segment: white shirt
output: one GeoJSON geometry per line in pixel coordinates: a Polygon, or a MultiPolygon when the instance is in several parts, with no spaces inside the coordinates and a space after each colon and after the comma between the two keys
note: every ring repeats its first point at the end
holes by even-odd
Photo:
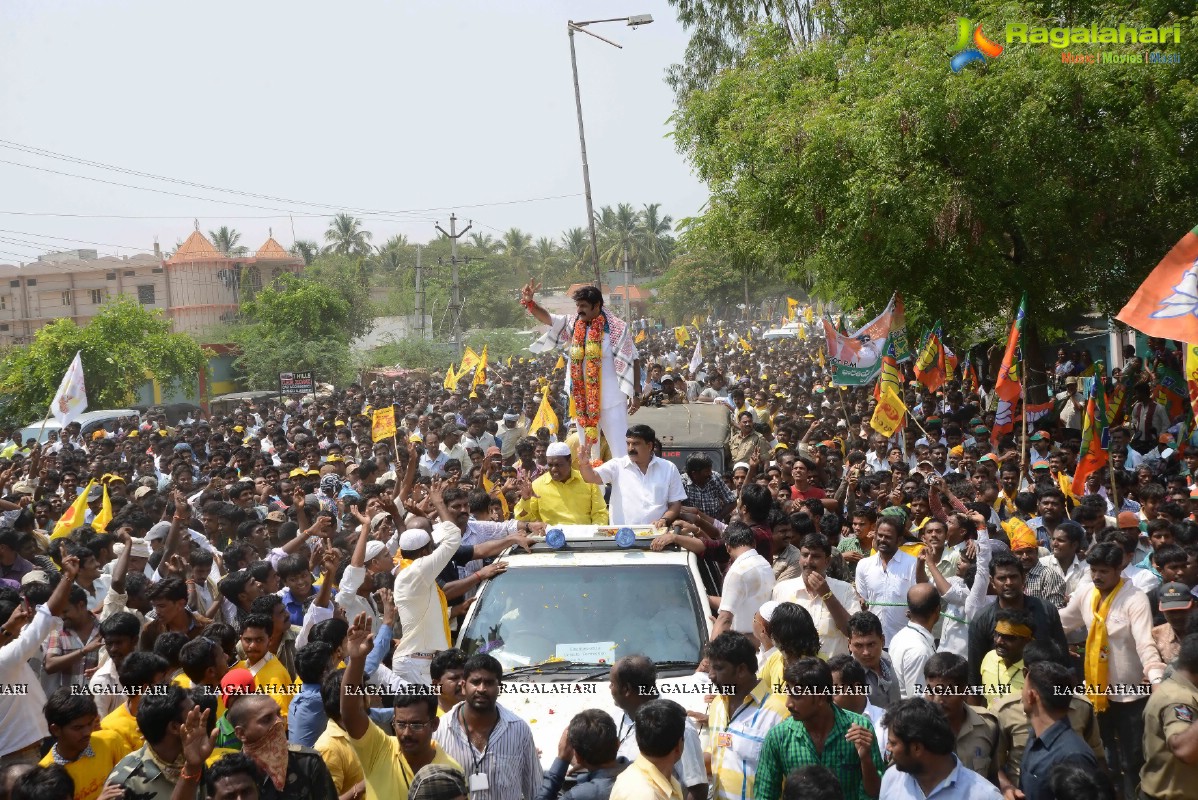
{"type": "Polygon", "coordinates": [[[335,604],[346,612],[346,619],[352,620],[362,613],[368,614],[372,620],[372,631],[378,631],[382,624],[382,614],[368,599],[358,594],[358,590],[367,578],[366,568],[349,565],[345,569],[337,593],[334,598],[335,604]]]}
{"type": "Polygon", "coordinates": [[[915,582],[917,559],[899,549],[885,566],[879,553],[860,560],[856,572],[856,580],[858,592],[871,611],[880,619],[888,646],[896,633],[907,624],[907,609],[906,598],[907,592],[915,582]]]}
{"type": "MultiPolygon", "coordinates": [[[[781,602],[792,602],[802,606],[810,613],[820,639],[820,657],[827,660],[838,655],[849,653],[848,639],[837,627],[823,598],[811,596],[801,576],[776,583],[772,595],[773,600],[781,602]]],[[[861,611],[861,602],[851,584],[832,578],[826,578],[829,589],[850,616],[861,611]]]]}
{"type": "Polygon", "coordinates": [[[924,684],[924,664],[935,652],[935,643],[929,630],[914,622],[909,622],[906,626],[897,632],[889,643],[889,653],[899,681],[900,690],[903,700],[920,695],[916,688],[924,684]]]}
{"type": "Polygon", "coordinates": [[[32,618],[15,639],[0,647],[0,682],[7,686],[19,686],[22,694],[6,698],[0,705],[0,757],[15,752],[44,739],[49,733],[43,712],[46,696],[40,681],[28,663],[29,659],[40,654],[43,644],[53,632],[61,628],[61,620],[52,614],[46,605],[39,605],[32,618]]]}
{"type": "Polygon", "coordinates": [[[101,719],[128,700],[122,689],[119,679],[118,671],[113,660],[109,657],[97,670],[91,678],[88,685],[96,703],[99,715],[101,719]]]}
{"type": "Polygon", "coordinates": [[[774,576],[772,568],[768,561],[753,549],[748,549],[735,558],[725,577],[719,612],[730,612],[733,617],[730,629],[741,633],[750,634],[753,630],[753,617],[757,610],[770,599],[774,586],[774,576]]]}
{"type": "Polygon", "coordinates": [[[396,646],[392,665],[394,669],[396,661],[414,654],[431,654],[451,646],[446,637],[436,577],[455,554],[460,543],[462,534],[459,528],[451,522],[441,522],[434,525],[433,540],[438,543],[432,554],[418,559],[397,573],[394,585],[394,601],[398,611],[402,634],[401,643],[396,646]]]}
{"type": "Polygon", "coordinates": [[[1040,563],[1058,573],[1065,581],[1067,595],[1072,595],[1083,581],[1089,578],[1089,571],[1087,563],[1082,559],[1075,555],[1073,562],[1067,570],[1063,570],[1055,556],[1050,554],[1041,558],[1040,563]]]}
{"type": "Polygon", "coordinates": [[[617,525],[641,525],[650,524],[664,516],[670,502],[686,500],[687,496],[677,467],[667,460],[653,456],[645,473],[633,462],[630,456],[623,456],[607,461],[595,470],[603,482],[612,485],[611,498],[608,505],[611,523],[617,525]]]}
{"type": "MultiPolygon", "coordinates": [[[[704,757],[704,749],[697,729],[692,719],[688,717],[685,726],[682,758],[674,765],[673,774],[678,780],[684,791],[691,786],[706,784],[708,780],[704,757]]],[[[630,763],[641,755],[636,740],[634,722],[625,711],[620,720],[618,726],[619,748],[616,756],[626,758],[630,763]]]]}

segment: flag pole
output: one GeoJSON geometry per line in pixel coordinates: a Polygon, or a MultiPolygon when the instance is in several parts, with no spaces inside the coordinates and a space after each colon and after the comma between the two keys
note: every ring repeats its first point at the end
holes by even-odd
{"type": "Polygon", "coordinates": [[[1021,428],[1021,453],[1020,462],[1021,472],[1025,477],[1028,473],[1027,462],[1028,438],[1027,405],[1027,389],[1028,377],[1026,373],[1026,364],[1020,364],[1025,368],[1021,370],[1021,420],[1020,424],[1021,428]]]}
{"type": "Polygon", "coordinates": [[[46,425],[52,413],[53,407],[53,401],[48,407],[47,413],[40,427],[37,439],[37,443],[40,447],[42,443],[42,437],[46,425]]]}

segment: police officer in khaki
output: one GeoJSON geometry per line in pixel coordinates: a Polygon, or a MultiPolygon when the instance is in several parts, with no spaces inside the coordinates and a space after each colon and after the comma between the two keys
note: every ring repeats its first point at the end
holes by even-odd
{"type": "Polygon", "coordinates": [[[1151,800],[1175,800],[1198,797],[1198,723],[1198,652],[1198,634],[1190,633],[1182,641],[1173,674],[1156,686],[1147,704],[1145,712],[1144,750],[1145,762],[1140,774],[1142,799],[1151,800]]]}
{"type": "MultiPolygon", "coordinates": [[[[996,767],[1004,772],[1011,785],[1019,787],[1021,763],[1031,731],[1031,727],[1024,709],[1021,694],[1013,693],[1000,698],[989,710],[997,717],[999,729],[998,748],[995,754],[996,767]]],[[[1073,695],[1067,715],[1073,729],[1078,732],[1094,752],[1101,770],[1106,771],[1106,760],[1096,715],[1092,704],[1082,696],[1073,695]]],[[[1050,643],[1031,641],[1024,650],[1024,663],[1028,667],[1040,660],[1062,661],[1058,649],[1050,643]]]]}
{"type": "Polygon", "coordinates": [[[968,683],[968,662],[956,653],[938,652],[928,659],[924,668],[924,697],[939,706],[944,710],[957,741],[955,753],[962,764],[991,781],[995,781],[997,765],[994,758],[998,742],[998,722],[993,714],[980,708],[974,708],[965,703],[968,683]]]}

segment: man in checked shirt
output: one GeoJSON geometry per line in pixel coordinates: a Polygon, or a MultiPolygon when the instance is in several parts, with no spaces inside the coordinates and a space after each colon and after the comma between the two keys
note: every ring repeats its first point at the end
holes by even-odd
{"type": "Polygon", "coordinates": [[[682,484],[687,496],[687,505],[694,507],[712,517],[726,522],[729,515],[736,505],[736,498],[723,479],[714,477],[712,461],[707,455],[696,454],[689,457],[686,464],[686,473],[682,478],[682,484]]]}

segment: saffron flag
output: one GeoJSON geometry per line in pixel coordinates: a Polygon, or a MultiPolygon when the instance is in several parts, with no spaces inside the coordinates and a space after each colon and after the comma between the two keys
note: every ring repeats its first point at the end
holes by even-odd
{"type": "Polygon", "coordinates": [[[108,525],[112,520],[114,515],[111,503],[107,483],[103,488],[101,509],[92,520],[91,525],[95,530],[101,533],[105,533],[108,525]]]}
{"type": "Polygon", "coordinates": [[[968,393],[976,391],[979,387],[979,382],[976,369],[967,351],[961,362],[961,387],[963,392],[968,393]]]}
{"type": "Polygon", "coordinates": [[[377,442],[384,439],[396,436],[396,429],[395,410],[392,405],[382,409],[378,409],[373,412],[372,419],[372,441],[377,442]]]}
{"type": "Polygon", "coordinates": [[[995,414],[995,421],[991,430],[991,444],[996,449],[1003,436],[1011,433],[1014,429],[1014,403],[998,398],[995,414]]]}
{"type": "Polygon", "coordinates": [[[83,370],[81,362],[81,350],[77,352],[63,377],[58,390],[53,399],[51,405],[50,413],[64,428],[68,425],[87,409],[88,405],[83,370]]]}
{"type": "Polygon", "coordinates": [[[548,400],[548,386],[543,391],[542,399],[535,415],[530,425],[529,434],[534,435],[543,427],[548,428],[551,434],[556,435],[559,427],[559,422],[557,416],[548,400]]]}
{"type": "Polygon", "coordinates": [[[640,330],[642,331],[638,331],[634,338],[634,342],[638,344],[642,343],[647,339],[646,334],[644,330],[640,330]]]}
{"type": "Polygon", "coordinates": [[[480,356],[469,347],[465,347],[465,352],[463,356],[462,361],[457,373],[460,376],[472,369],[480,362],[480,356]]]}
{"type": "Polygon", "coordinates": [[[91,488],[95,485],[96,481],[92,479],[78,495],[75,500],[58,521],[51,534],[51,539],[65,537],[75,528],[83,525],[87,509],[87,496],[91,488]]]}
{"type": "Polygon", "coordinates": [[[1008,340],[994,390],[1000,399],[1012,404],[1021,393],[1021,377],[1019,367],[1018,347],[1022,332],[1026,311],[1027,292],[1024,292],[1009,332],[1008,340]]]}
{"type": "Polygon", "coordinates": [[[914,372],[917,379],[931,391],[935,391],[945,383],[946,377],[945,352],[941,339],[940,326],[939,320],[926,337],[915,365],[914,372]]]}
{"type": "Polygon", "coordinates": [[[1087,399],[1083,420],[1082,441],[1077,468],[1073,478],[1072,491],[1075,496],[1083,496],[1086,479],[1091,473],[1104,467],[1108,462],[1105,440],[1108,434],[1106,422],[1105,393],[1100,378],[1087,378],[1085,392],[1087,399]]]}
{"type": "Polygon", "coordinates": [[[689,340],[689,334],[685,326],[674,327],[673,331],[677,342],[680,347],[686,344],[689,340]]]}
{"type": "Polygon", "coordinates": [[[907,412],[907,408],[899,396],[889,386],[885,386],[882,390],[880,399],[869,424],[872,428],[887,438],[891,437],[902,425],[907,412]]]}
{"type": "Polygon", "coordinates": [[[1185,235],[1165,256],[1152,271],[1117,315],[1116,319],[1151,336],[1178,340],[1189,343],[1198,343],[1198,226],[1185,235]]]}

